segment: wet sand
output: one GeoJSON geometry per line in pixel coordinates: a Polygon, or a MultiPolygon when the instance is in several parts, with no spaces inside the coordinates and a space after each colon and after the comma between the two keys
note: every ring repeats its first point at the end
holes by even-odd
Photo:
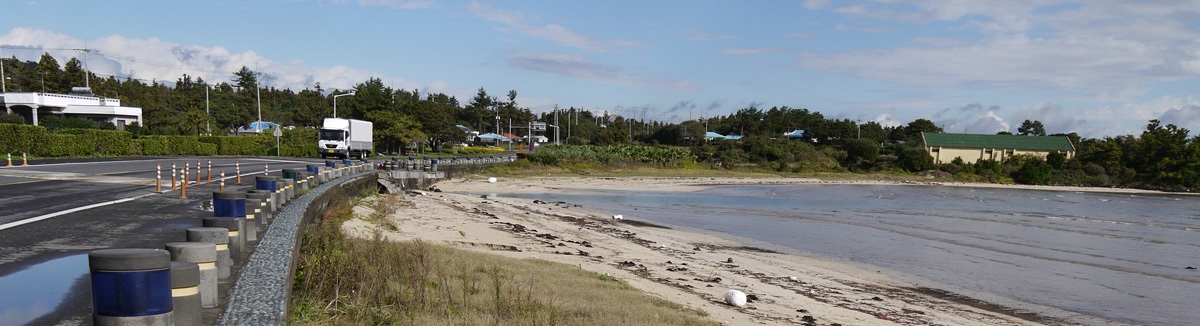
{"type": "MultiPolygon", "coordinates": [[[[806,179],[730,178],[538,178],[530,179],[502,179],[493,184],[482,180],[450,180],[435,185],[441,192],[400,195],[399,208],[389,219],[397,231],[357,218],[342,226],[351,235],[368,238],[378,230],[389,240],[404,241],[415,239],[521,259],[542,259],[573,265],[598,273],[613,275],[648,293],[707,312],[713,320],[735,325],[789,324],[850,325],[934,324],[957,325],[1023,325],[1060,324],[1064,321],[1015,310],[941,290],[904,283],[863,265],[857,265],[822,257],[780,253],[705,234],[684,231],[628,219],[616,220],[606,212],[565,202],[548,202],[503,196],[515,193],[581,192],[597,189],[618,190],[696,191],[698,186],[724,184],[820,184],[826,181],[806,179]],[[753,296],[745,307],[730,306],[721,301],[725,292],[734,288],[753,296]]],[[[355,208],[357,216],[371,216],[368,202],[355,208]]]]}

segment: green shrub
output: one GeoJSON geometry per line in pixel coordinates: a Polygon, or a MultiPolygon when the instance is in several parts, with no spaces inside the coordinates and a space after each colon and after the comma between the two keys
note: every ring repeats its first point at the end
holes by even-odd
{"type": "Polygon", "coordinates": [[[47,157],[82,156],[89,156],[95,154],[92,148],[93,143],[84,139],[81,135],[65,134],[48,134],[44,139],[43,146],[39,146],[35,155],[47,157]]]}
{"type": "Polygon", "coordinates": [[[125,131],[93,129],[64,129],[57,132],[57,134],[75,135],[78,142],[87,149],[87,153],[73,154],[71,156],[81,155],[85,156],[94,155],[103,155],[124,156],[140,154],[133,150],[132,134],[125,131]]]}
{"type": "Polygon", "coordinates": [[[14,124],[0,123],[0,152],[5,153],[9,153],[18,155],[22,153],[34,154],[36,147],[44,142],[44,139],[48,133],[45,127],[21,124],[14,124]]]}

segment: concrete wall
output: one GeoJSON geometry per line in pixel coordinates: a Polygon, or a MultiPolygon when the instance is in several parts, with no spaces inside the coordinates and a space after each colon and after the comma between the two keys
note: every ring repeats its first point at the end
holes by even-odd
{"type": "MultiPolygon", "coordinates": [[[[961,158],[966,164],[971,164],[981,160],[993,160],[1002,161],[1014,155],[1030,155],[1040,157],[1044,159],[1052,151],[1019,150],[1011,149],[958,148],[943,147],[933,147],[927,149],[929,153],[934,159],[935,163],[939,164],[952,162],[956,157],[961,158]]],[[[1069,151],[1065,153],[1067,158],[1070,159],[1074,157],[1074,151],[1069,151]]]]}

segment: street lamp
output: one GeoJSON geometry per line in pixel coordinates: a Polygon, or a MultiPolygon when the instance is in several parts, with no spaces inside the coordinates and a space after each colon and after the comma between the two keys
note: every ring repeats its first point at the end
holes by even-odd
{"type": "Polygon", "coordinates": [[[334,103],[333,108],[333,117],[336,118],[337,108],[337,98],[343,96],[352,96],[356,94],[356,92],[355,91],[351,91],[351,92],[343,94],[334,95],[333,100],[334,103]]]}

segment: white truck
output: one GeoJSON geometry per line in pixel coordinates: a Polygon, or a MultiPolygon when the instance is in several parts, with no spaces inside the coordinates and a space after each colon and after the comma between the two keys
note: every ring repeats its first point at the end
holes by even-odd
{"type": "Polygon", "coordinates": [[[343,158],[367,158],[373,150],[373,122],[352,119],[332,118],[325,118],[318,138],[318,152],[323,159],[332,156],[343,158]]]}

